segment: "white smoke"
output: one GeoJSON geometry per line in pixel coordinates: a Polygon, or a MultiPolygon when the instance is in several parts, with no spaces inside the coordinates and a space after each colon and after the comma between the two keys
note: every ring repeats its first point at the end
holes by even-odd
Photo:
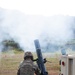
{"type": "Polygon", "coordinates": [[[73,34],[71,28],[71,24],[73,20],[71,17],[63,16],[57,15],[59,16],[52,16],[51,18],[47,19],[46,24],[44,28],[43,32],[46,32],[49,37],[51,38],[51,40],[63,42],[67,41],[71,39],[72,39],[73,35],[72,37],[73,34]]]}
{"type": "Polygon", "coordinates": [[[64,41],[72,39],[72,32],[70,28],[71,28],[71,25],[72,21],[71,17],[63,16],[58,16],[60,15],[56,16],[52,16],[48,17],[40,16],[36,15],[38,16],[32,15],[26,15],[18,11],[1,10],[0,13],[1,17],[0,18],[0,35],[1,35],[0,39],[3,40],[7,38],[8,38],[12,37],[15,41],[19,43],[21,47],[25,50],[32,50],[33,52],[34,48],[34,41],[37,37],[39,39],[42,37],[40,36],[43,32],[43,34],[47,34],[50,38],[51,40],[56,41],[64,41]],[[5,35],[8,34],[7,36],[5,35]]]}

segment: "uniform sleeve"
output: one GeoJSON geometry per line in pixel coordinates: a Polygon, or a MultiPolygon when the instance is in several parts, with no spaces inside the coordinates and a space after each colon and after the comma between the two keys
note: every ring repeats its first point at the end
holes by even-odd
{"type": "Polygon", "coordinates": [[[20,69],[18,69],[17,74],[18,75],[20,75],[20,69]]]}
{"type": "Polygon", "coordinates": [[[37,65],[34,65],[35,73],[36,75],[40,75],[40,70],[37,65]]]}
{"type": "Polygon", "coordinates": [[[20,68],[23,62],[24,61],[20,62],[20,64],[18,68],[17,75],[20,75],[20,68]]]}

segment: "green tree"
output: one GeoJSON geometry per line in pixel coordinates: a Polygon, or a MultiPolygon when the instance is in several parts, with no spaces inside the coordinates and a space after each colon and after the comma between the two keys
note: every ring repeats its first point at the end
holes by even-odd
{"type": "Polygon", "coordinates": [[[12,48],[16,50],[23,51],[19,44],[12,39],[10,40],[3,40],[2,43],[3,47],[2,51],[5,51],[9,49],[10,48],[12,48]]]}

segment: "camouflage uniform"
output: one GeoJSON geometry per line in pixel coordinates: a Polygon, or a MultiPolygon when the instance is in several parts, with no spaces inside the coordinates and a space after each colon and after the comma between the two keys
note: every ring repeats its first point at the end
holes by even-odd
{"type": "Polygon", "coordinates": [[[24,59],[22,63],[20,64],[19,69],[17,73],[17,75],[34,75],[35,72],[36,75],[40,75],[40,72],[38,66],[33,63],[33,56],[31,52],[26,52],[24,56],[24,59]]]}

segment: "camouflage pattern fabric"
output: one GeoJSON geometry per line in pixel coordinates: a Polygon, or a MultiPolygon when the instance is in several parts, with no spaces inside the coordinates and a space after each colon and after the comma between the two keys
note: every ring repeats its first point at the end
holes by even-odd
{"type": "Polygon", "coordinates": [[[31,52],[26,52],[24,56],[24,59],[22,63],[21,61],[21,63],[18,70],[17,75],[34,75],[35,72],[36,75],[40,75],[40,71],[37,65],[34,65],[33,60],[33,56],[31,52]]]}
{"type": "Polygon", "coordinates": [[[34,75],[34,71],[35,69],[33,65],[33,62],[31,61],[25,60],[21,63],[20,68],[20,75],[34,75]]]}

